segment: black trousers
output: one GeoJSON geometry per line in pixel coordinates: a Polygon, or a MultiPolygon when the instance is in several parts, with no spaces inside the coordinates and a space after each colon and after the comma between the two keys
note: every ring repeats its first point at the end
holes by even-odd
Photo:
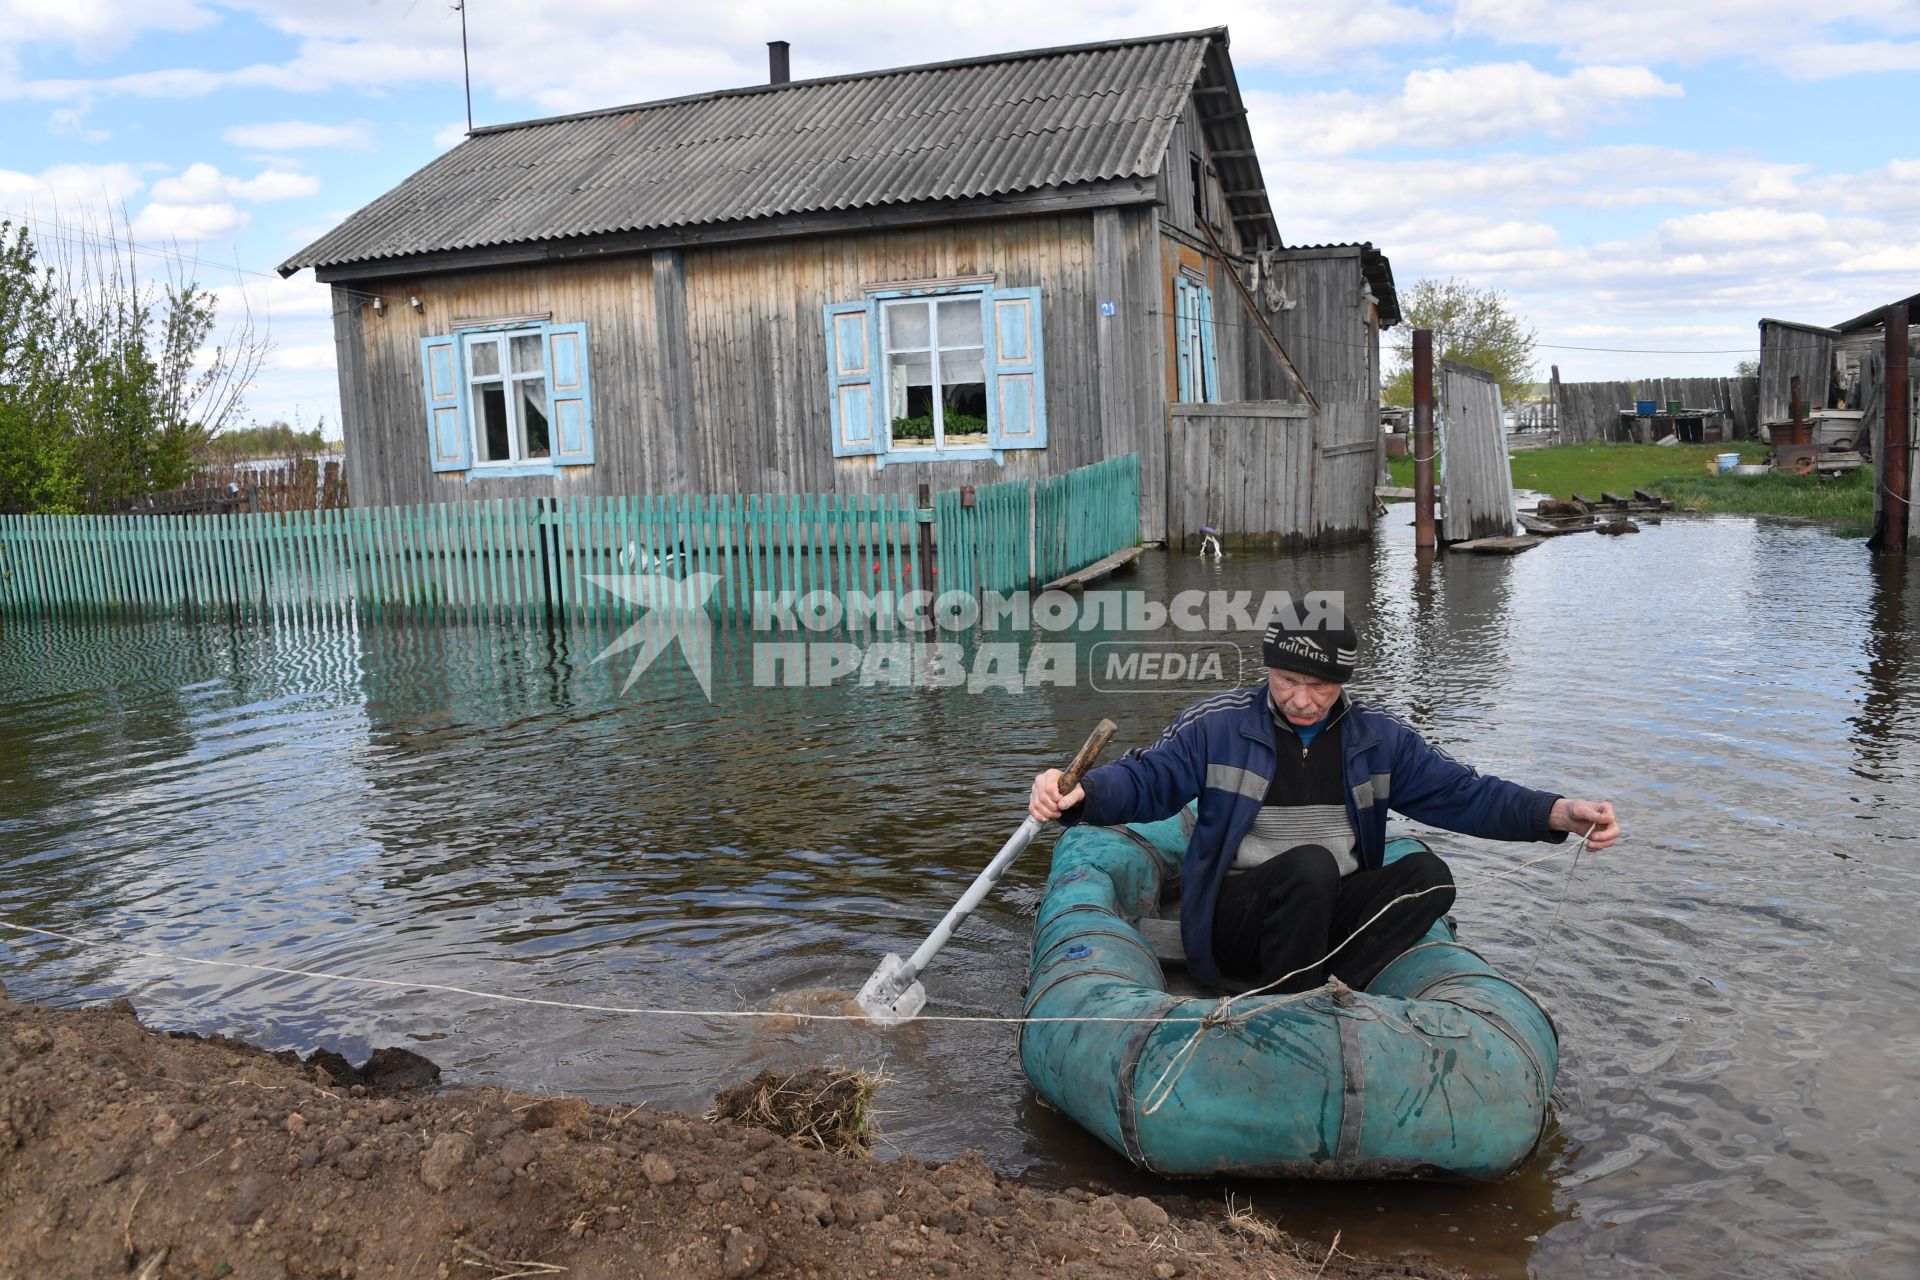
{"type": "Polygon", "coordinates": [[[1364,990],[1389,962],[1419,939],[1455,902],[1452,876],[1443,859],[1422,849],[1379,870],[1361,870],[1341,878],[1333,853],[1318,845],[1302,845],[1250,869],[1228,875],[1216,906],[1213,935],[1214,958],[1222,974],[1260,986],[1303,969],[1274,990],[1295,993],[1322,985],[1330,972],[1355,990],[1364,990]],[[1429,889],[1435,890],[1394,905],[1323,965],[1321,960],[1396,897],[1429,889]]]}

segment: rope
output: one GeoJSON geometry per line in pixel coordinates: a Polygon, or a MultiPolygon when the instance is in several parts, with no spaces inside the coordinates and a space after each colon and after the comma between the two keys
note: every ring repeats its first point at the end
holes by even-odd
{"type": "Polygon", "coordinates": [[[1519,982],[1523,984],[1529,981],[1550,940],[1558,921],[1573,879],[1577,874],[1580,857],[1597,823],[1593,823],[1581,837],[1573,851],[1574,861],[1562,883],[1552,916],[1542,934],[1534,955],[1519,982]]]}
{"type": "MultiPolygon", "coordinates": [[[[734,1019],[774,1019],[807,1022],[871,1023],[864,1013],[817,1013],[770,1010],[706,1009],[595,1004],[516,995],[430,982],[343,974],[234,960],[187,956],[107,938],[89,937],[20,923],[0,917],[0,928],[91,948],[117,950],[133,956],[176,964],[221,968],[347,984],[357,984],[405,990],[439,992],[504,1003],[579,1012],[674,1018],[734,1019]]],[[[1234,1002],[1267,990],[1306,970],[1298,970],[1262,987],[1221,1000],[1213,1010],[1197,1016],[1024,1015],[1020,1016],[919,1014],[914,1021],[1002,1025],[1194,1023],[1195,1034],[1180,1052],[1190,1059],[1200,1036],[1215,1026],[1239,1026],[1262,1012],[1320,994],[1325,988],[1281,996],[1246,1013],[1234,1012],[1234,1002]]],[[[1390,902],[1318,963],[1323,964],[1395,904],[1434,890],[1430,889],[1404,895],[1390,902]]],[[[1492,883],[1569,851],[1559,850],[1474,883],[1492,883]]],[[[1198,998],[1184,998],[1184,1004],[1208,1003],[1198,998]]],[[[1584,836],[1574,851],[1585,846],[1584,836]]]]}

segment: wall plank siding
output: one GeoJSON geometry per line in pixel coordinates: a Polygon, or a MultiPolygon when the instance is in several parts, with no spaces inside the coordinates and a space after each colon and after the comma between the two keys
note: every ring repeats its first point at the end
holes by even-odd
{"type": "Polygon", "coordinates": [[[1143,532],[1150,540],[1165,537],[1166,398],[1157,374],[1165,337],[1154,320],[1159,250],[1154,208],[1138,208],[820,237],[807,241],[680,249],[535,268],[494,269],[391,282],[387,312],[378,318],[343,286],[335,301],[351,491],[357,505],[378,506],[493,497],[549,497],[570,494],[801,492],[911,495],[922,479],[939,488],[1051,476],[1112,456],[1141,453],[1143,532]],[[892,463],[831,456],[823,306],[858,298],[874,283],[992,273],[1000,287],[1042,287],[1048,448],[1006,452],[1004,462],[892,463]],[[554,323],[588,323],[598,463],[549,477],[480,477],[429,471],[418,349],[420,337],[452,332],[454,319],[525,314],[550,310],[554,323]],[[420,295],[421,312],[390,302],[420,295]],[[1098,315],[1102,300],[1115,302],[1115,316],[1098,315]]]}

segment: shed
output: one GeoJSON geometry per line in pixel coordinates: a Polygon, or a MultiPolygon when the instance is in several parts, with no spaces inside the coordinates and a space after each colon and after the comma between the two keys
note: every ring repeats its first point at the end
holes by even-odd
{"type": "MultiPolygon", "coordinates": [[[[897,493],[1057,474],[1116,455],[1140,454],[1143,535],[1166,538],[1178,405],[1301,401],[1312,384],[1330,401],[1377,396],[1377,328],[1397,317],[1387,260],[1369,245],[1327,247],[1346,273],[1284,339],[1269,331],[1242,282],[1263,252],[1300,271],[1309,259],[1282,248],[1222,27],[810,80],[760,85],[480,129],[282,264],[331,284],[350,490],[357,505],[387,505],[502,496],[771,492],[897,493]],[[1359,354],[1337,369],[1304,355],[1307,378],[1289,370],[1282,343],[1348,342],[1359,354]]],[[[1262,419],[1271,430],[1314,433],[1291,405],[1262,419]]]]}

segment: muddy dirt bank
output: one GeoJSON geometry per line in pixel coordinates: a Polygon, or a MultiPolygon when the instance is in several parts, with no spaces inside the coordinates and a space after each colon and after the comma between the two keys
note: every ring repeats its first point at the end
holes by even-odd
{"type": "Polygon", "coordinates": [[[0,1276],[171,1278],[563,1277],[567,1280],[751,1277],[1093,1276],[1452,1277],[1430,1264],[1356,1260],[1228,1221],[1223,1207],[1174,1195],[1157,1201],[1082,1189],[1045,1193],[996,1176],[973,1154],[943,1166],[826,1154],[735,1123],[486,1089],[439,1088],[433,1065],[404,1051],[382,1051],[360,1072],[335,1055],[273,1055],[238,1042],[148,1031],[127,1002],[89,1010],[56,1010],[11,1002],[0,991],[0,1276]]]}

